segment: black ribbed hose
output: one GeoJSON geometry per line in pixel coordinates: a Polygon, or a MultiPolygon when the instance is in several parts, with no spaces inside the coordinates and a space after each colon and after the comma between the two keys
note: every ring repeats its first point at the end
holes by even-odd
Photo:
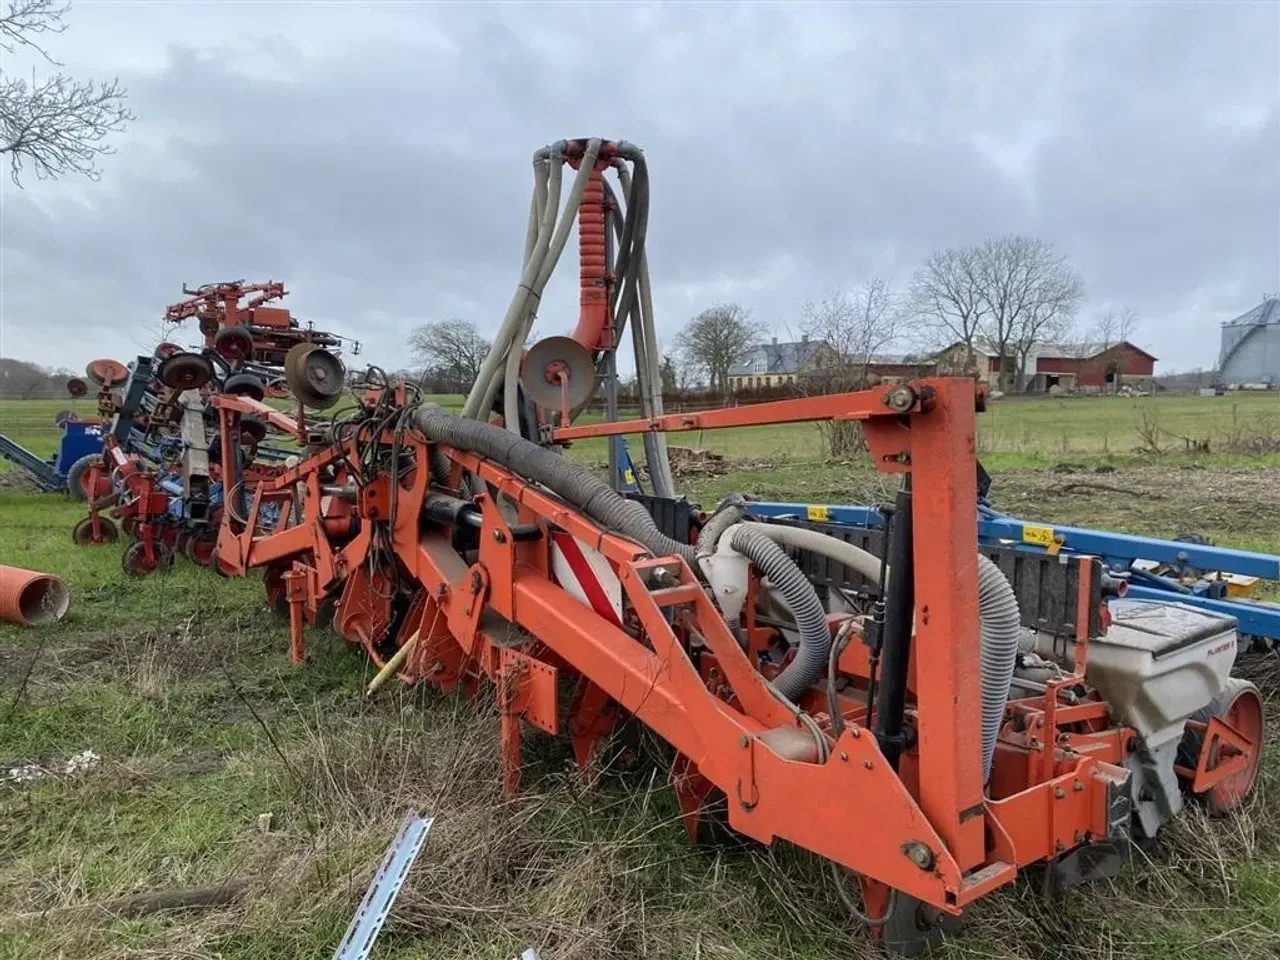
{"type": "Polygon", "coordinates": [[[482,421],[448,415],[440,410],[422,406],[414,414],[416,425],[430,441],[486,457],[524,477],[546,487],[604,527],[636,541],[656,556],[678,555],[697,571],[695,548],[672,539],[660,531],[647,511],[638,503],[623,497],[588,471],[571,463],[557,453],[529,441],[507,430],[482,421]]]}

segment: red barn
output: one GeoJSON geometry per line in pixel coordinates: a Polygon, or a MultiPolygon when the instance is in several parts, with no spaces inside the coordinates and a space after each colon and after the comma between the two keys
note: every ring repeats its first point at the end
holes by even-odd
{"type": "MultiPolygon", "coordinates": [[[[1046,392],[1056,387],[1066,391],[1115,392],[1125,385],[1135,385],[1153,378],[1156,357],[1126,340],[1119,343],[1046,344],[1036,347],[1027,358],[1021,389],[1027,392],[1046,392]]],[[[954,344],[934,356],[939,371],[948,374],[972,372],[993,386],[997,384],[1003,364],[1016,364],[1013,357],[1003,357],[979,344],[975,346],[971,362],[963,344],[954,344]]]]}
{"type": "Polygon", "coordinates": [[[1086,391],[1116,392],[1122,385],[1153,379],[1156,357],[1127,341],[1116,344],[1045,345],[1037,350],[1034,359],[1034,374],[1029,370],[1030,380],[1026,388],[1028,392],[1044,392],[1056,385],[1068,390],[1077,389],[1086,391]]]}

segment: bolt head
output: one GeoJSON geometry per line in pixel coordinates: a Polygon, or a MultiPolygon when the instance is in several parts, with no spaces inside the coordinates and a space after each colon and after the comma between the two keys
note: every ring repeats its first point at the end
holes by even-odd
{"type": "Polygon", "coordinates": [[[903,845],[902,851],[913,864],[922,870],[931,870],[935,863],[935,857],[932,850],[925,844],[918,841],[910,841],[903,845]]]}

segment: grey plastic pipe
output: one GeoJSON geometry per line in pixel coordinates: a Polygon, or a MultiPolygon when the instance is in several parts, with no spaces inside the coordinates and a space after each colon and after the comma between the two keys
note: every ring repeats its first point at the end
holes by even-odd
{"type": "Polygon", "coordinates": [[[795,563],[778,544],[759,532],[762,525],[740,523],[725,531],[733,550],[747,557],[778,594],[794,618],[800,637],[796,656],[771,683],[788,700],[797,700],[825,671],[833,639],[826,619],[826,612],[812,584],[795,563]]]}
{"type": "MultiPolygon", "coordinates": [[[[531,253],[524,264],[520,280],[494,341],[494,345],[483,361],[475,382],[463,406],[462,415],[468,417],[485,416],[493,401],[494,393],[489,390],[494,384],[498,369],[505,362],[507,345],[525,320],[529,307],[528,303],[533,286],[541,269],[543,259],[550,244],[559,194],[559,182],[562,172],[561,164],[549,162],[551,157],[559,157],[567,146],[566,140],[540,150],[534,155],[535,190],[535,204],[541,192],[538,185],[544,177],[550,180],[549,193],[556,197],[556,205],[548,200],[531,253]]],[[[526,237],[526,251],[531,247],[526,237]]]]}
{"type": "MultiPolygon", "coordinates": [[[[639,336],[633,326],[633,339],[638,378],[643,401],[647,395],[646,416],[661,416],[663,412],[662,387],[651,286],[644,241],[647,231],[648,193],[648,171],[642,155],[635,157],[637,173],[635,183],[643,185],[644,196],[636,198],[644,203],[637,218],[643,221],[637,225],[634,253],[638,263],[634,264],[636,280],[631,289],[638,289],[639,336]]],[[[645,433],[644,438],[647,464],[656,495],[664,497],[675,497],[675,484],[671,470],[666,435],[661,433],[645,433]]],[[[625,166],[618,166],[618,176],[629,206],[633,195],[633,182],[625,166]]],[[[628,301],[620,298],[619,303],[630,313],[635,300],[628,301]]]]}
{"type": "MultiPolygon", "coordinates": [[[[989,775],[996,742],[1003,719],[1017,657],[1021,623],[1020,612],[1012,586],[996,564],[985,556],[976,554],[979,603],[984,782],[989,775]]],[[[874,582],[879,578],[881,559],[858,547],[817,531],[777,524],[752,523],[752,527],[762,535],[785,545],[814,552],[847,566],[874,582]]],[[[889,569],[886,573],[886,584],[893,573],[889,569]]]]}
{"type": "MultiPolygon", "coordinates": [[[[536,306],[564,249],[592,175],[602,144],[598,137],[588,143],[572,186],[564,213],[560,218],[535,283],[532,295],[535,299],[508,347],[503,381],[505,421],[507,429],[519,435],[520,429],[519,416],[510,416],[510,411],[518,411],[518,388],[523,346],[536,317],[536,306]]],[[[548,210],[553,213],[559,212],[553,209],[549,197],[548,210]]]]}
{"type": "Polygon", "coordinates": [[[719,507],[701,528],[696,546],[696,552],[699,557],[709,556],[715,552],[718,543],[725,531],[745,518],[746,512],[745,502],[740,495],[735,494],[724,499],[719,507]]]}

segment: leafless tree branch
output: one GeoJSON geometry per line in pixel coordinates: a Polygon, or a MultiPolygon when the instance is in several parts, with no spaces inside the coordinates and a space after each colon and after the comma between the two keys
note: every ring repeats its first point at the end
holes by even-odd
{"type": "Polygon", "coordinates": [[[409,337],[409,346],[417,361],[425,367],[428,376],[455,385],[456,389],[467,390],[475,382],[484,359],[490,351],[490,344],[469,320],[452,319],[424,324],[412,331],[409,337]]]}
{"type": "MultiPolygon", "coordinates": [[[[904,308],[887,280],[872,278],[856,288],[832,292],[820,301],[808,301],[802,308],[802,331],[814,348],[811,358],[801,358],[811,369],[797,371],[798,384],[804,392],[812,394],[835,393],[865,388],[873,381],[872,367],[878,357],[899,339],[903,325],[904,308]]],[[[858,423],[850,421],[832,421],[819,424],[828,453],[833,456],[849,456],[865,448],[865,442],[858,423]]]]}
{"type": "MultiPolygon", "coordinates": [[[[127,93],[117,79],[104,82],[78,80],[59,71],[41,80],[33,73],[29,81],[5,71],[0,73],[0,153],[8,156],[12,181],[21,188],[23,171],[29,167],[39,179],[50,179],[67,174],[79,174],[95,181],[100,176],[97,159],[115,153],[108,136],[122,131],[135,117],[126,105],[127,93]]],[[[71,8],[66,0],[10,0],[0,20],[0,46],[10,57],[21,48],[32,50],[54,66],[62,66],[47,53],[39,37],[59,34],[67,28],[62,18],[71,8]]]]}
{"type": "Polygon", "coordinates": [[[916,339],[935,347],[945,347],[957,342],[963,345],[967,355],[965,370],[974,368],[975,342],[988,311],[983,295],[980,250],[976,248],[942,250],[932,255],[917,271],[912,280],[909,295],[910,316],[917,329],[916,339]]]}
{"type": "Polygon", "coordinates": [[[68,27],[62,20],[71,8],[70,0],[9,0],[4,14],[0,16],[0,49],[13,54],[19,46],[35,51],[48,62],[56,66],[62,66],[33,37],[45,34],[61,34],[68,27]]]}

